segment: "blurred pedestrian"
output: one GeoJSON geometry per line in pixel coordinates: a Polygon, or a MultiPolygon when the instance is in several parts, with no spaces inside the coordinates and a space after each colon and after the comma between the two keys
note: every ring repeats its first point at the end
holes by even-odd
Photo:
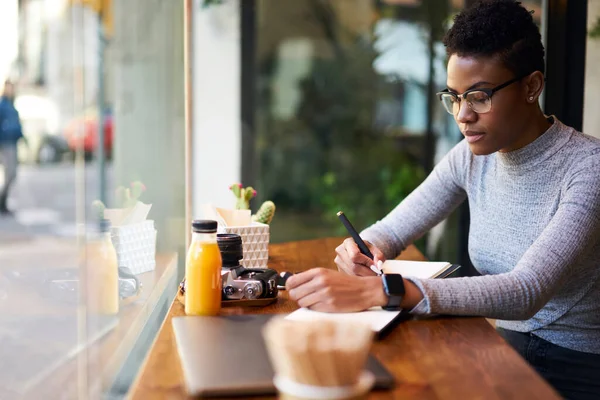
{"type": "Polygon", "coordinates": [[[11,213],[7,206],[7,202],[10,190],[16,178],[18,162],[17,153],[17,144],[20,139],[26,140],[23,135],[19,114],[14,105],[15,95],[15,86],[12,82],[7,80],[4,85],[4,89],[0,98],[0,161],[3,165],[4,169],[4,181],[0,191],[0,214],[5,215],[10,215],[11,213]]]}

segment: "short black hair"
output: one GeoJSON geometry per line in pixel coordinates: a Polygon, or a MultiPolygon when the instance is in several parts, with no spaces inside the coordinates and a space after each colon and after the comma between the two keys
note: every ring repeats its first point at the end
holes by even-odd
{"type": "Polygon", "coordinates": [[[483,0],[466,9],[455,16],[453,25],[446,34],[443,41],[449,58],[453,54],[463,57],[496,57],[503,62],[505,66],[518,76],[524,76],[535,71],[545,72],[544,56],[545,52],[540,32],[532,17],[532,13],[523,7],[519,1],[509,0],[483,0]]]}

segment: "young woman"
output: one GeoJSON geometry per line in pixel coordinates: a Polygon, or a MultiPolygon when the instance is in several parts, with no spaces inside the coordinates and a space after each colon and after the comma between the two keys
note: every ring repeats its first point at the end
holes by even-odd
{"type": "Polygon", "coordinates": [[[453,115],[465,139],[453,148],[419,187],[383,219],[361,233],[377,260],[395,257],[411,243],[445,218],[467,198],[470,208],[469,253],[474,265],[483,276],[441,280],[401,278],[406,293],[400,297],[386,289],[369,268],[374,262],[360,253],[355,243],[349,238],[337,248],[335,262],[343,273],[316,268],[288,279],[289,295],[302,306],[329,312],[352,311],[399,302],[399,306],[416,314],[478,315],[497,319],[497,331],[565,397],[577,399],[600,398],[600,141],[562,124],[557,118],[544,115],[537,101],[544,86],[544,50],[539,32],[530,13],[517,2],[509,0],[481,2],[457,15],[444,41],[449,56],[447,86],[438,96],[447,111],[453,115]]]}

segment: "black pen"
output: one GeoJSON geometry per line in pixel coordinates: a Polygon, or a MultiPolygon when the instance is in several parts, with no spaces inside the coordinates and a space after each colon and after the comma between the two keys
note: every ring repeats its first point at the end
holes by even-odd
{"type": "MultiPolygon", "coordinates": [[[[355,229],[343,212],[344,211],[338,211],[337,215],[353,239],[359,248],[360,252],[372,260],[375,259],[373,255],[366,244],[355,229]]],[[[376,269],[374,265],[369,268],[379,275],[382,273],[376,269]]]]}

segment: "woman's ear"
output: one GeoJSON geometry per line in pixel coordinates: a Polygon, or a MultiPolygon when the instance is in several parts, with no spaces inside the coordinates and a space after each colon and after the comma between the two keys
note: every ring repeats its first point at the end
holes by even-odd
{"type": "Polygon", "coordinates": [[[525,90],[526,97],[526,102],[531,103],[537,102],[540,95],[544,87],[544,75],[539,71],[535,71],[526,77],[526,92],[525,90]]]}

